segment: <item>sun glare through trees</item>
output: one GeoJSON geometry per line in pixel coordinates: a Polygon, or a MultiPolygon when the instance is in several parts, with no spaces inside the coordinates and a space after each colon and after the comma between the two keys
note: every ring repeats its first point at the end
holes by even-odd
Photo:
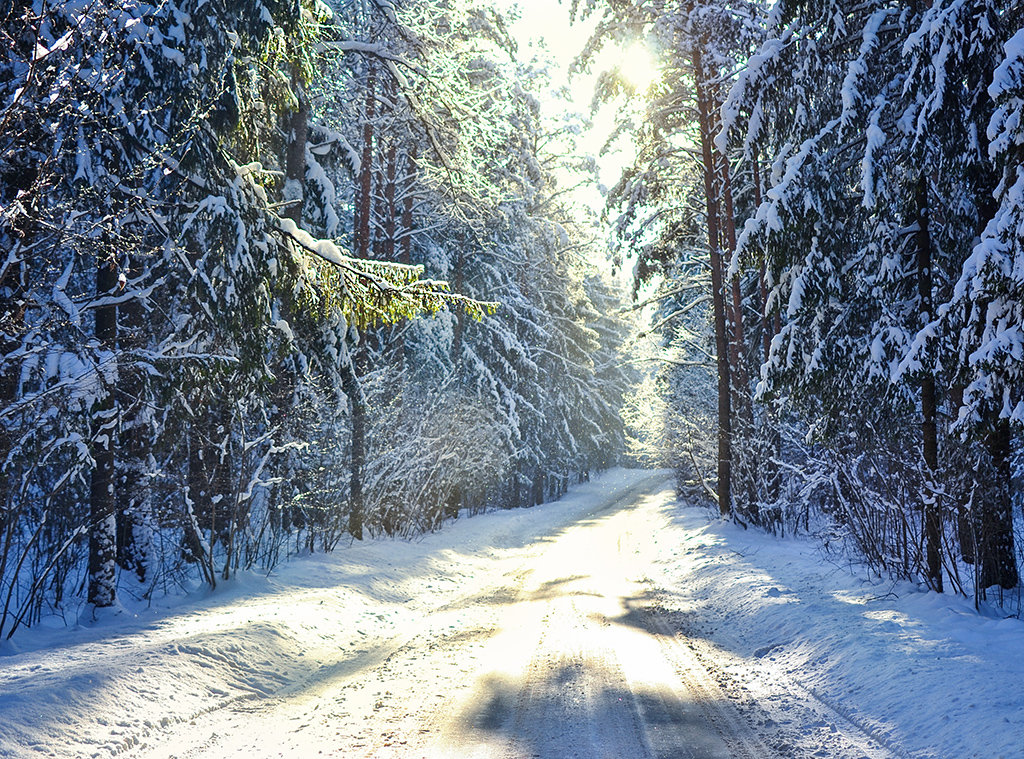
{"type": "Polygon", "coordinates": [[[645,94],[659,77],[659,72],[655,61],[647,47],[642,43],[634,42],[623,50],[618,51],[616,57],[619,61],[619,71],[625,79],[638,94],[645,94]]]}

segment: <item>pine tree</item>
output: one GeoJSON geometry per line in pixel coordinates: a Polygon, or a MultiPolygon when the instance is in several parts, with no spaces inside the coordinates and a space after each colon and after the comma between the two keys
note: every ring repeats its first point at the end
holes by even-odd
{"type": "MultiPolygon", "coordinates": [[[[965,478],[952,467],[966,458],[941,420],[957,413],[965,366],[953,349],[952,334],[960,332],[967,307],[953,292],[967,250],[990,214],[987,199],[994,185],[983,139],[992,106],[986,91],[1000,35],[998,13],[990,3],[852,4],[838,2],[819,5],[779,4],[772,13],[769,37],[733,88],[725,107],[724,145],[730,135],[750,154],[766,153],[774,163],[762,201],[739,239],[739,254],[765,254],[769,307],[780,310],[783,322],[768,355],[759,392],[796,404],[815,430],[838,449],[862,450],[873,441],[916,449],[916,461],[898,452],[888,465],[908,472],[918,484],[924,553],[913,559],[931,586],[941,591],[944,533],[948,513],[971,499],[979,513],[978,532],[990,550],[1005,556],[1013,538],[1007,520],[983,515],[1006,510],[954,490],[965,478]],[[851,417],[843,410],[862,409],[851,417]]],[[[993,433],[986,431],[988,456],[998,462],[993,433]]],[[[995,575],[983,570],[980,580],[986,586],[995,575]]],[[[1013,560],[983,559],[1007,566],[1013,560]]]]}
{"type": "MultiPolygon", "coordinates": [[[[715,495],[722,515],[734,513],[734,469],[748,453],[751,418],[747,339],[744,327],[745,285],[729,265],[735,247],[737,222],[732,157],[723,154],[715,141],[726,82],[758,33],[759,8],[756,3],[680,2],[656,7],[641,2],[601,6],[602,18],[582,59],[587,62],[606,41],[622,42],[623,37],[648,39],[660,55],[661,81],[656,84],[644,111],[647,124],[640,130],[638,160],[611,194],[611,205],[621,205],[621,216],[615,225],[621,237],[640,252],[636,271],[641,280],[670,269],[672,259],[686,255],[676,247],[699,227],[706,240],[718,389],[717,488],[715,495]],[[641,235],[652,225],[665,236],[657,245],[646,246],[641,235]],[[704,206],[699,223],[681,197],[704,206]],[[696,158],[701,170],[694,174],[689,165],[696,158]],[[674,177],[687,184],[673,187],[674,177]]],[[[616,98],[628,85],[613,71],[599,83],[598,98],[616,98]]],[[[747,511],[748,494],[739,499],[739,511],[747,511]]],[[[584,12],[596,12],[588,5],[584,12]]]]}

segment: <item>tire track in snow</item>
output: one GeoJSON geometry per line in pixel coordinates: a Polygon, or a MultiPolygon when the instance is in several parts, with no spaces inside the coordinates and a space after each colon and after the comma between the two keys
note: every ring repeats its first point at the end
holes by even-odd
{"type": "Polygon", "coordinates": [[[690,647],[682,642],[663,616],[654,608],[648,606],[641,611],[654,629],[660,633],[660,640],[669,658],[676,666],[676,671],[687,691],[700,706],[707,720],[723,738],[733,759],[766,759],[774,753],[763,742],[736,709],[711,673],[708,663],[698,658],[690,647]]]}
{"type": "MultiPolygon", "coordinates": [[[[252,742],[244,735],[237,741],[238,723],[257,721],[304,722],[318,700],[336,699],[339,692],[361,688],[370,677],[386,682],[384,676],[394,661],[418,654],[438,640],[452,639],[450,619],[472,609],[503,608],[518,601],[525,578],[530,574],[530,559],[538,554],[537,546],[574,527],[578,519],[591,520],[634,500],[639,495],[663,484],[664,473],[654,473],[618,492],[572,521],[555,526],[544,535],[532,535],[525,554],[494,565],[484,583],[464,592],[443,594],[440,605],[432,606],[433,597],[423,596],[407,616],[402,633],[362,639],[354,650],[341,651],[336,660],[321,664],[293,681],[267,691],[218,700],[203,709],[171,718],[152,728],[139,730],[123,748],[131,750],[146,749],[149,759],[199,759],[219,754],[244,753],[243,746],[252,742]]],[[[345,737],[360,745],[344,746],[338,756],[377,756],[393,744],[388,725],[370,726],[384,706],[375,701],[358,736],[350,733],[345,737]]],[[[454,621],[464,627],[457,635],[465,635],[468,628],[493,630],[494,622],[477,616],[454,621]]],[[[497,535],[496,543],[522,549],[522,535],[512,533],[497,535]]],[[[422,681],[417,684],[430,691],[431,685],[422,681]]],[[[409,674],[409,680],[417,680],[416,674],[409,674]]],[[[444,661],[433,665],[444,668],[444,661]]]]}
{"type": "Polygon", "coordinates": [[[577,526],[562,533],[533,557],[527,575],[518,577],[518,588],[501,610],[503,628],[482,657],[484,665],[472,690],[457,703],[447,703],[441,740],[422,756],[491,759],[515,757],[625,759],[766,759],[775,756],[758,738],[700,663],[674,640],[674,634],[644,607],[642,588],[633,579],[649,556],[652,539],[645,515],[636,526],[631,522],[652,490],[649,486],[594,508],[577,526]]]}
{"type": "MultiPolygon", "coordinates": [[[[901,755],[870,730],[794,683],[763,681],[776,674],[703,639],[680,634],[694,623],[670,610],[670,591],[656,588],[644,577],[659,540],[677,539],[664,522],[664,474],[656,474],[566,511],[537,530],[500,528],[484,560],[455,565],[440,552],[431,555],[431,571],[464,578],[466,585],[424,590],[397,601],[385,624],[359,628],[362,617],[354,616],[350,624],[370,633],[313,657],[291,660],[287,683],[261,676],[259,693],[216,693],[208,707],[177,720],[121,735],[120,750],[151,759],[162,757],[333,757],[385,759],[787,759],[796,756],[883,759],[901,755]]],[[[232,657],[230,671],[234,687],[245,683],[243,662],[232,657]]],[[[212,638],[190,656],[205,658],[207,648],[224,657],[212,638]]],[[[198,641],[174,641],[183,654],[198,641]]]]}
{"type": "MultiPolygon", "coordinates": [[[[670,603],[666,597],[654,605],[660,611],[656,616],[664,627],[677,630],[675,640],[738,705],[771,745],[782,754],[839,759],[912,759],[909,754],[890,741],[879,731],[812,689],[779,671],[745,660],[718,647],[709,638],[695,630],[691,615],[666,610],[670,603]],[[731,670],[743,671],[743,679],[733,675],[731,670]]],[[[759,659],[786,644],[777,643],[753,653],[759,659]]],[[[660,590],[652,590],[652,596],[658,598],[660,590]]]]}

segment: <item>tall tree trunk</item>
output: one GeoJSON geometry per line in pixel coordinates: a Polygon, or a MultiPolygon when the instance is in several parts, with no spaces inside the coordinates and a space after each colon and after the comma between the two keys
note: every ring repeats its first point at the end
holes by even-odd
{"type": "MultiPolygon", "coordinates": [[[[351,415],[349,532],[356,539],[362,539],[364,526],[363,473],[365,458],[366,404],[356,365],[366,361],[365,351],[363,357],[349,353],[342,361],[340,369],[343,389],[349,401],[351,415]]],[[[371,258],[371,245],[373,205],[373,188],[375,133],[374,120],[376,112],[376,68],[371,60],[368,64],[363,122],[363,139],[356,206],[355,248],[357,257],[371,258]]]]}
{"type": "Polygon", "coordinates": [[[376,98],[375,93],[376,73],[373,63],[369,62],[368,67],[365,105],[363,117],[363,141],[358,180],[358,196],[355,206],[355,252],[357,257],[369,258],[371,243],[372,219],[372,182],[374,162],[374,123],[376,98]]]}
{"type": "MultiPolygon", "coordinates": [[[[38,222],[35,212],[35,201],[38,195],[38,169],[29,165],[13,168],[0,176],[0,191],[7,189],[6,196],[0,195],[0,206],[10,207],[10,202],[17,198],[26,211],[14,217],[10,230],[15,240],[12,248],[4,252],[0,262],[0,411],[5,409],[17,398],[20,372],[17,361],[8,363],[8,357],[20,347],[25,324],[26,306],[26,278],[28,271],[23,262],[23,248],[32,242],[37,232],[38,222]]],[[[16,478],[15,471],[0,469],[0,516],[0,527],[4,518],[14,519],[14,489],[11,485],[16,478]]],[[[16,438],[9,429],[13,419],[0,420],[0,462],[7,462],[11,446],[16,438]]],[[[12,5],[12,12],[22,4],[17,2],[12,5]]],[[[23,39],[20,44],[29,42],[23,39]]]]}
{"type": "MultiPolygon", "coordinates": [[[[397,219],[399,211],[396,205],[397,145],[396,141],[392,135],[384,160],[385,164],[384,190],[383,195],[383,259],[389,261],[395,260],[397,219]]],[[[386,82],[386,96],[389,101],[393,101],[395,96],[395,84],[393,78],[388,78],[386,82]]]]}
{"type": "MultiPolygon", "coordinates": [[[[941,508],[939,501],[939,489],[935,481],[938,470],[938,445],[936,415],[937,411],[935,378],[931,369],[926,367],[921,383],[922,431],[922,452],[925,471],[923,500],[925,551],[925,565],[929,585],[940,593],[943,589],[941,558],[942,530],[941,508]]],[[[918,313],[922,327],[931,321],[933,308],[932,256],[929,226],[929,210],[926,178],[922,172],[918,179],[916,191],[917,221],[918,228],[915,236],[918,292],[918,313]]]]}
{"type": "MultiPolygon", "coordinates": [[[[351,352],[346,351],[338,366],[343,388],[349,402],[351,415],[349,519],[348,529],[351,535],[360,541],[363,537],[364,509],[362,487],[365,456],[366,402],[351,352]]],[[[353,219],[355,254],[368,259],[370,251],[374,154],[375,70],[370,62],[367,75],[367,85],[363,129],[363,139],[353,219]]],[[[309,111],[303,95],[300,99],[300,108],[294,115],[293,140],[289,147],[288,178],[303,176],[306,170],[305,153],[308,130],[309,111]],[[302,118],[302,127],[296,121],[302,118]]],[[[301,205],[293,217],[297,224],[301,223],[301,205]]]]}
{"type": "MultiPolygon", "coordinates": [[[[781,493],[782,477],[777,461],[781,452],[781,435],[777,416],[769,403],[763,408],[764,419],[762,426],[765,447],[763,460],[759,462],[765,485],[765,496],[768,503],[776,503],[781,493]]],[[[765,364],[769,361],[773,339],[781,328],[778,311],[769,314],[769,297],[766,255],[762,252],[759,268],[759,287],[761,316],[762,360],[765,364]]],[[[752,158],[752,178],[755,208],[759,208],[763,200],[759,159],[759,151],[755,149],[752,158]]]]}
{"type": "MultiPolygon", "coordinates": [[[[88,571],[89,579],[87,601],[97,607],[110,607],[116,602],[116,583],[117,551],[114,441],[116,433],[117,412],[113,390],[104,388],[104,395],[94,403],[92,414],[93,427],[91,453],[95,463],[91,473],[90,496],[90,533],[88,571]]],[[[104,304],[95,310],[95,336],[104,349],[111,351],[116,349],[117,327],[117,306],[104,304]]],[[[96,290],[99,297],[112,294],[118,285],[117,265],[106,260],[98,265],[96,275],[96,290]]]]}
{"type": "MultiPolygon", "coordinates": [[[[285,188],[284,199],[297,201],[285,206],[282,216],[290,219],[301,228],[303,221],[310,110],[309,101],[297,66],[292,68],[292,86],[295,108],[287,112],[282,119],[282,126],[287,138],[285,149],[285,188]]],[[[293,425],[299,370],[293,354],[284,356],[272,388],[270,427],[274,437],[273,444],[279,445],[292,439],[295,432],[293,425]]],[[[267,491],[271,502],[270,512],[280,528],[288,529],[301,510],[290,496],[294,481],[280,482],[267,491]]],[[[291,322],[296,311],[291,291],[286,291],[280,295],[280,313],[285,320],[291,322]]]]}
{"type": "MultiPolygon", "coordinates": [[[[393,234],[397,239],[393,245],[397,245],[399,262],[409,266],[412,262],[413,218],[415,198],[416,166],[417,148],[414,144],[406,157],[400,195],[398,200],[401,204],[401,212],[399,228],[393,234]]],[[[405,329],[400,327],[393,332],[393,350],[397,360],[404,369],[406,365],[406,356],[405,329]]],[[[392,247],[392,256],[396,252],[392,247]]]]}
{"type": "MultiPolygon", "coordinates": [[[[16,364],[7,365],[6,357],[18,347],[24,323],[24,291],[22,277],[22,265],[16,250],[7,262],[0,261],[0,297],[0,412],[16,399],[18,386],[18,375],[16,364]]],[[[7,461],[13,439],[9,429],[12,420],[0,420],[0,578],[6,578],[8,562],[19,522],[15,486],[16,473],[2,464],[7,461]]],[[[0,611],[0,632],[3,631],[4,616],[0,611]]]]}
{"type": "MultiPolygon", "coordinates": [[[[974,526],[972,519],[972,503],[976,489],[976,472],[968,465],[967,456],[963,455],[955,477],[956,519],[958,543],[962,560],[968,564],[975,564],[976,553],[974,526]]],[[[956,418],[963,405],[964,397],[964,386],[954,382],[949,391],[949,409],[951,418],[956,418]]]]}
{"type": "MultiPolygon", "coordinates": [[[[731,367],[730,372],[736,400],[740,405],[744,405],[749,401],[747,385],[749,381],[744,361],[745,345],[741,282],[738,274],[730,278],[731,305],[730,318],[732,325],[732,335],[730,351],[731,367]]],[[[724,207],[721,219],[721,224],[725,247],[723,254],[728,254],[730,260],[736,249],[736,232],[730,169],[728,159],[721,154],[717,154],[719,168],[719,185],[724,207]]],[[[734,415],[740,412],[740,408],[734,408],[734,415]]]]}
{"type": "MultiPolygon", "coordinates": [[[[392,133],[387,140],[387,149],[382,158],[383,164],[382,193],[379,189],[377,199],[380,206],[377,218],[381,220],[381,241],[379,247],[381,260],[394,261],[396,257],[398,220],[401,213],[397,200],[398,190],[397,186],[398,160],[397,142],[392,133]]],[[[404,347],[400,337],[403,327],[399,325],[391,325],[379,330],[379,339],[382,345],[383,361],[401,368],[404,360],[404,347]]],[[[384,84],[386,102],[393,102],[395,97],[395,79],[388,77],[384,84]]],[[[383,135],[378,135],[378,141],[384,141],[383,135]]]]}
{"type": "MultiPolygon", "coordinates": [[[[730,440],[732,493],[735,508],[737,482],[741,486],[742,500],[738,507],[741,512],[760,522],[756,507],[756,483],[754,477],[753,452],[750,448],[753,429],[753,406],[746,363],[746,350],[741,281],[738,273],[730,278],[729,285],[731,300],[728,316],[732,326],[730,345],[730,386],[732,391],[731,400],[730,440]]],[[[724,269],[726,257],[731,261],[736,249],[736,228],[730,168],[727,156],[717,154],[719,167],[719,184],[723,207],[721,226],[725,245],[722,264],[724,269]]]]}
{"type": "Polygon", "coordinates": [[[288,114],[287,121],[288,140],[286,149],[285,164],[286,185],[285,190],[285,201],[294,201],[286,206],[283,215],[293,220],[297,225],[301,223],[304,201],[304,191],[306,167],[306,152],[308,140],[309,104],[297,66],[292,71],[292,88],[297,104],[296,108],[288,114]]]}
{"type": "MultiPolygon", "coordinates": [[[[24,326],[25,306],[25,297],[22,261],[18,258],[19,252],[14,250],[9,262],[0,260],[0,318],[0,360],[4,359],[20,345],[19,336],[24,326]]],[[[18,382],[18,371],[12,366],[6,366],[6,362],[0,368],[0,404],[8,404],[15,399],[18,382]]]]}
{"type": "Polygon", "coordinates": [[[395,260],[397,218],[398,212],[396,206],[396,177],[397,147],[392,140],[385,157],[386,170],[384,185],[384,216],[383,259],[389,261],[395,260]]]}
{"type": "Polygon", "coordinates": [[[224,580],[230,579],[233,562],[238,561],[235,552],[234,538],[237,527],[244,518],[239,502],[239,488],[241,487],[236,470],[235,449],[233,438],[234,421],[231,406],[220,400],[214,412],[216,420],[214,444],[210,451],[213,457],[212,491],[219,500],[212,507],[217,511],[218,541],[224,548],[225,562],[221,575],[224,580]]]}
{"type": "MultiPolygon", "coordinates": [[[[462,352],[466,316],[462,308],[455,311],[455,323],[453,329],[453,337],[450,357],[455,364],[459,362],[462,352]]],[[[453,277],[453,291],[462,293],[464,285],[465,244],[455,246],[455,261],[452,269],[453,277]]]]}
{"type": "Polygon", "coordinates": [[[216,522],[213,510],[211,487],[211,464],[213,456],[204,442],[201,434],[197,428],[203,422],[194,418],[189,435],[186,480],[183,529],[185,542],[183,549],[185,559],[198,564],[205,580],[212,588],[216,588],[216,574],[213,562],[213,542],[216,522]],[[210,541],[204,537],[204,529],[210,530],[210,541]]]}
{"type": "MultiPolygon", "coordinates": [[[[766,259],[762,252],[759,270],[759,285],[762,319],[762,354],[764,363],[769,360],[772,341],[778,330],[774,320],[768,310],[768,301],[769,295],[768,288],[766,259]]],[[[763,200],[758,151],[755,151],[752,161],[752,174],[754,201],[755,209],[760,207],[763,200]]]]}
{"type": "MultiPolygon", "coordinates": [[[[122,418],[122,427],[119,437],[119,456],[116,494],[117,500],[117,541],[118,563],[124,569],[135,572],[141,583],[146,581],[152,547],[149,537],[153,525],[149,509],[150,501],[143,482],[143,468],[148,450],[143,429],[137,422],[143,388],[140,372],[124,369],[120,372],[118,394],[122,418]]],[[[138,299],[132,299],[119,306],[120,322],[117,340],[123,354],[127,354],[141,346],[140,334],[144,326],[142,309],[138,299]]],[[[133,280],[141,274],[141,266],[133,259],[129,271],[129,278],[133,280]]]]}
{"type": "Polygon", "coordinates": [[[412,261],[412,246],[413,214],[415,199],[415,193],[417,146],[413,145],[407,158],[402,201],[403,205],[401,221],[401,249],[400,262],[409,265],[412,261]]]}
{"type": "Polygon", "coordinates": [[[1011,490],[1011,432],[1008,420],[995,418],[994,411],[986,439],[986,446],[991,457],[994,473],[994,479],[982,504],[977,505],[977,544],[979,556],[977,561],[978,585],[983,589],[997,584],[1006,589],[1015,588],[1019,581],[1014,544],[1011,490]]]}
{"type": "Polygon", "coordinates": [[[697,91],[697,101],[704,176],[712,283],[712,291],[718,374],[718,504],[721,515],[729,515],[732,509],[731,498],[731,393],[729,350],[723,268],[723,255],[720,243],[720,211],[712,142],[713,136],[713,106],[703,66],[702,56],[698,48],[694,53],[693,60],[697,91]]]}
{"type": "Polygon", "coordinates": [[[362,488],[362,474],[365,461],[365,440],[366,406],[365,397],[351,357],[346,355],[342,360],[340,368],[343,389],[349,400],[351,413],[350,490],[349,515],[349,532],[355,539],[363,540],[364,508],[362,488]]]}
{"type": "MultiPolygon", "coordinates": [[[[16,400],[19,374],[16,364],[7,365],[7,357],[20,346],[20,335],[24,327],[25,305],[22,263],[15,253],[9,262],[0,262],[0,291],[0,411],[16,400]]],[[[11,485],[14,473],[0,469],[0,514],[7,514],[13,495],[11,485]]],[[[0,425],[0,462],[5,462],[14,438],[8,428],[10,420],[1,420],[0,425]]]]}
{"type": "Polygon", "coordinates": [[[531,493],[531,501],[530,506],[543,505],[545,496],[545,474],[538,468],[534,475],[531,493]]]}

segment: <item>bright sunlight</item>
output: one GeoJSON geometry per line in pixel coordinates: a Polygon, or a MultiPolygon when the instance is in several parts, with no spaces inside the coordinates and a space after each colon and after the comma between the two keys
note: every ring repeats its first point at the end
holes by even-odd
{"type": "Polygon", "coordinates": [[[639,92],[646,92],[659,77],[660,73],[654,59],[646,45],[640,42],[635,42],[623,52],[622,59],[618,65],[619,71],[626,82],[639,92]]]}

